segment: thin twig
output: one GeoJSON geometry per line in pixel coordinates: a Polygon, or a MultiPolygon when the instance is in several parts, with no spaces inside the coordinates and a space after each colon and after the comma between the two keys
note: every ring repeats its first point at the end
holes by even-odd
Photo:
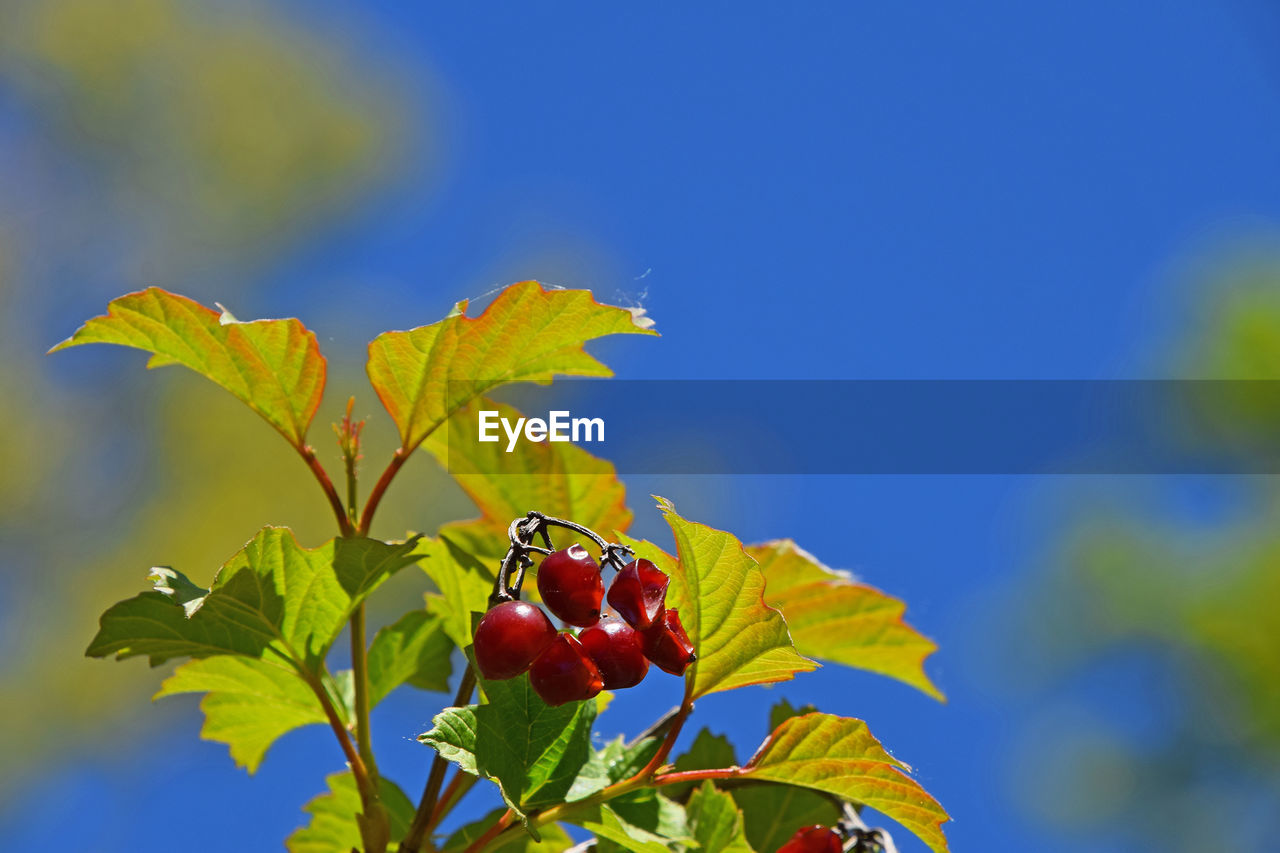
{"type": "Polygon", "coordinates": [[[410,452],[402,447],[396,450],[391,460],[370,493],[360,518],[358,530],[365,535],[369,532],[374,515],[388,487],[400,469],[409,458],[410,452]]]}
{"type": "MultiPolygon", "coordinates": [[[[427,782],[409,830],[399,848],[399,853],[417,853],[430,828],[433,824],[434,813],[448,762],[438,751],[433,759],[427,782]]],[[[475,672],[468,665],[459,684],[452,707],[460,707],[469,703],[476,684],[475,672]]]]}
{"type": "Polygon", "coordinates": [[[514,820],[514,812],[509,808],[487,831],[468,846],[463,853],[478,853],[486,848],[488,844],[502,834],[514,820]]]}
{"type": "Polygon", "coordinates": [[[295,446],[324,491],[336,518],[342,535],[349,535],[353,532],[351,523],[341,500],[329,476],[316,456],[314,449],[308,445],[295,446]]]}

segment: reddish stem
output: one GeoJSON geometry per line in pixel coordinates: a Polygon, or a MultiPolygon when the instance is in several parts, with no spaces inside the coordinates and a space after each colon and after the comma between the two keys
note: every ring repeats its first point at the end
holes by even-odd
{"type": "Polygon", "coordinates": [[[682,771],[665,774],[654,777],[652,781],[655,786],[659,786],[706,780],[718,780],[734,778],[741,774],[741,768],[728,768],[682,771]]]}
{"type": "Polygon", "coordinates": [[[373,796],[377,793],[372,791],[367,770],[359,754],[352,743],[348,732],[323,685],[318,680],[308,675],[304,678],[319,700],[331,727],[350,765],[363,799],[367,796],[373,796]]]}
{"type": "Polygon", "coordinates": [[[329,476],[317,458],[314,449],[307,445],[295,446],[316,478],[326,495],[337,520],[342,535],[347,536],[351,535],[353,531],[347,512],[344,508],[342,500],[338,494],[329,476]]]}
{"type": "Polygon", "coordinates": [[[470,788],[478,778],[461,770],[457,770],[449,783],[440,795],[427,826],[428,832],[432,830],[456,803],[470,788]]]}
{"type": "Polygon", "coordinates": [[[466,848],[465,853],[479,853],[492,841],[502,834],[512,822],[514,818],[514,812],[509,808],[499,820],[482,835],[466,848]]]}
{"type": "Polygon", "coordinates": [[[374,515],[388,487],[400,469],[408,459],[411,451],[401,447],[396,450],[391,460],[370,493],[365,505],[358,527],[359,532],[365,535],[369,532],[374,515]]]}

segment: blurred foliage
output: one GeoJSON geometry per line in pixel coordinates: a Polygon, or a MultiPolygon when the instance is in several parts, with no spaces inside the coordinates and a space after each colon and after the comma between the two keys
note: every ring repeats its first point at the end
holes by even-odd
{"type": "MultiPolygon", "coordinates": [[[[56,773],[60,758],[131,749],[133,736],[163,720],[165,704],[143,711],[162,674],[137,666],[101,667],[82,657],[103,604],[134,592],[152,564],[171,564],[203,581],[265,522],[289,524],[312,546],[333,535],[328,509],[305,468],[272,431],[230,397],[175,368],[145,376],[131,352],[45,359],[43,353],[112,295],[151,284],[196,281],[251,317],[250,274],[374,193],[401,167],[413,110],[382,57],[366,56],[348,32],[322,30],[316,18],[273,4],[201,3],[196,0],[0,0],[0,231],[0,391],[9,415],[0,452],[0,714],[11,740],[0,781],[0,800],[36,766],[56,773]],[[109,451],[90,457],[89,445],[109,451]]],[[[407,469],[382,522],[388,530],[430,527],[466,503],[424,459],[407,469]]],[[[338,418],[346,393],[360,394],[357,412],[374,413],[377,403],[360,370],[363,352],[331,351],[330,393],[310,438],[327,464],[338,457],[327,423],[338,418]]],[[[395,443],[391,424],[373,417],[366,454],[378,465],[395,443]]],[[[341,316],[316,293],[313,311],[341,316]]]]}
{"type": "MultiPolygon", "coordinates": [[[[1272,850],[1280,824],[1274,805],[1280,798],[1280,492],[1274,477],[1255,476],[1182,482],[1163,480],[1150,491],[1111,484],[1105,494],[1091,494],[1085,518],[1074,528],[1055,569],[1033,594],[1027,626],[1051,665],[1035,689],[1056,708],[1025,732],[1015,784],[1023,801],[1042,817],[1096,837],[1100,830],[1133,850],[1196,851],[1204,849],[1272,850]],[[1112,702],[1090,705],[1078,699],[1091,677],[1111,667],[1127,673],[1112,702]],[[1177,507],[1180,489],[1199,497],[1177,507]]],[[[1280,380],[1280,263],[1251,263],[1214,282],[1179,366],[1181,375],[1208,379],[1280,380]]],[[[1280,412],[1262,395],[1244,392],[1216,417],[1233,427],[1218,434],[1226,449],[1248,454],[1254,437],[1280,431],[1280,412]]]]}
{"type": "Polygon", "coordinates": [[[257,7],[236,3],[202,4],[185,0],[12,0],[4,5],[0,42],[0,67],[7,87],[40,116],[43,133],[89,160],[92,183],[106,177],[114,204],[157,234],[148,247],[171,255],[185,247],[263,249],[335,212],[387,170],[403,128],[385,80],[374,80],[337,46],[257,7]]]}

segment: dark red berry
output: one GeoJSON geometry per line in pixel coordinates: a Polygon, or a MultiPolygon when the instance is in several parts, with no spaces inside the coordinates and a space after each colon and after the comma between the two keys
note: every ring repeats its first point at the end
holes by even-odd
{"type": "Polygon", "coordinates": [[[660,620],[665,604],[665,597],[670,578],[650,561],[638,558],[625,566],[613,581],[608,593],[608,603],[636,630],[644,630],[660,620]]]}
{"type": "Polygon", "coordinates": [[[578,638],[588,655],[600,671],[605,689],[613,690],[635,686],[643,680],[649,668],[649,661],[645,656],[638,633],[618,617],[606,616],[596,625],[580,632],[578,638]]]}
{"type": "Polygon", "coordinates": [[[696,658],[692,644],[680,621],[677,609],[665,609],[661,620],[639,633],[644,652],[650,661],[668,673],[679,676],[683,674],[687,668],[696,658]]]}
{"type": "Polygon", "coordinates": [[[603,684],[599,670],[587,655],[581,643],[573,635],[565,633],[557,636],[553,643],[534,661],[530,669],[530,681],[535,691],[548,705],[557,706],[568,702],[590,699],[601,691],[603,684]]]}
{"type": "Polygon", "coordinates": [[[537,587],[543,601],[553,614],[568,624],[580,627],[589,627],[598,621],[604,593],[604,586],[598,565],[585,548],[576,544],[568,548],[554,552],[544,559],[537,572],[537,587]]]}
{"type": "Polygon", "coordinates": [[[801,828],[796,832],[788,842],[778,849],[777,853],[841,853],[843,841],[839,834],[826,826],[814,825],[801,828]]]}
{"type": "Polygon", "coordinates": [[[492,680],[511,678],[527,670],[533,661],[548,648],[557,636],[555,627],[541,609],[527,602],[509,601],[498,605],[487,612],[480,620],[474,636],[474,653],[478,667],[485,678],[492,680]]]}

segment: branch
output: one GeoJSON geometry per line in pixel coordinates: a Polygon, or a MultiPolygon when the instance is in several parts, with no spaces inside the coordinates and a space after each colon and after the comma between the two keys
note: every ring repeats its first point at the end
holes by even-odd
{"type": "Polygon", "coordinates": [[[465,853],[478,853],[486,848],[486,846],[500,835],[510,826],[514,819],[514,812],[509,808],[487,831],[466,848],[465,853]]]}
{"type": "MultiPolygon", "coordinates": [[[[427,782],[409,830],[399,849],[399,853],[417,853],[420,849],[427,832],[442,815],[435,815],[436,807],[448,762],[438,751],[433,759],[427,782]]],[[[469,703],[476,684],[476,678],[473,670],[469,664],[460,682],[451,707],[460,707],[469,703]]]]}
{"type": "Polygon", "coordinates": [[[361,533],[367,534],[377,509],[388,487],[400,469],[408,459],[411,451],[407,450],[403,447],[399,447],[395,452],[391,460],[372,490],[367,500],[359,522],[358,529],[361,533]]]}
{"type": "Polygon", "coordinates": [[[352,526],[342,502],[329,476],[317,458],[314,449],[308,445],[300,446],[295,446],[324,491],[336,518],[342,535],[348,536],[353,533],[352,526]]]}

